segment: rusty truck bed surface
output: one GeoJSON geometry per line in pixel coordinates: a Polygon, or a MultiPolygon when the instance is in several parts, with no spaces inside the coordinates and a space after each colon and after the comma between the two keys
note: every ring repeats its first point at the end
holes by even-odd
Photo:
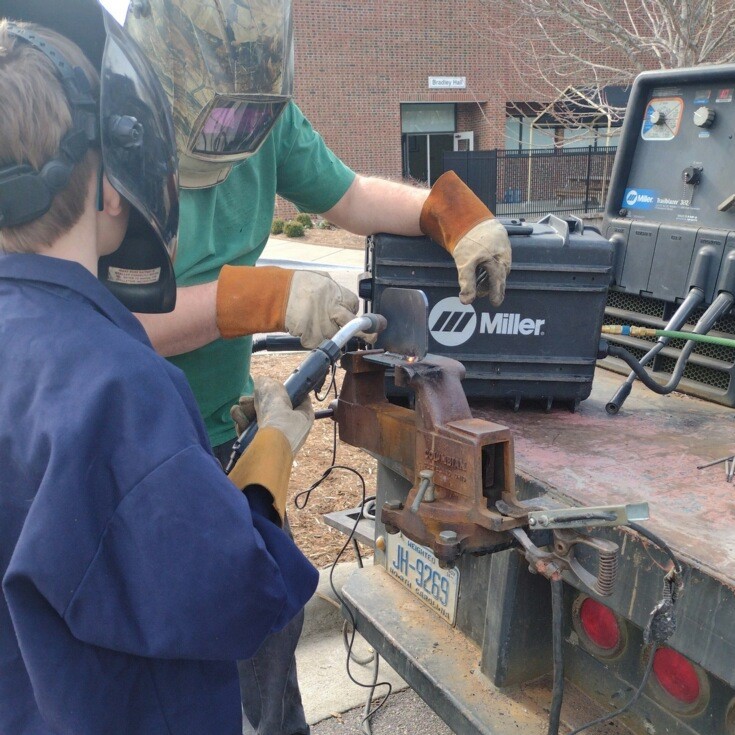
{"type": "Polygon", "coordinates": [[[650,504],[650,520],[645,524],[661,536],[685,562],[731,587],[735,585],[735,484],[726,482],[724,464],[698,470],[696,466],[735,453],[735,410],[676,393],[659,397],[638,383],[618,415],[609,416],[604,407],[624,377],[598,368],[590,397],[573,413],[563,406],[544,413],[537,405],[514,411],[474,400],[473,415],[509,426],[514,437],[516,470],[522,482],[528,482],[531,490],[547,491],[565,503],[588,506],[646,501],[650,504]]]}

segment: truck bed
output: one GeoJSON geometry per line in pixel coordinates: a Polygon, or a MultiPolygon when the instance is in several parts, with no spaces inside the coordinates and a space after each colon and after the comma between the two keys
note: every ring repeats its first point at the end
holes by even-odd
{"type": "Polygon", "coordinates": [[[735,410],[676,393],[665,396],[656,395],[637,382],[618,416],[608,416],[604,407],[623,379],[620,375],[597,369],[590,398],[582,402],[575,413],[559,408],[547,414],[536,407],[523,407],[517,412],[485,403],[473,402],[473,414],[509,426],[514,436],[516,470],[521,488],[533,492],[548,492],[561,501],[576,505],[599,505],[646,501],[650,504],[650,520],[645,524],[663,538],[686,564],[732,588],[735,584],[735,484],[726,482],[724,464],[698,470],[697,466],[735,453],[735,410]]]}

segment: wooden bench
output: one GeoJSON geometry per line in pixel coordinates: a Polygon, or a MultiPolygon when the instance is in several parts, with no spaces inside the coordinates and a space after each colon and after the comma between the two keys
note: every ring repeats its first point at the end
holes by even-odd
{"type": "Polygon", "coordinates": [[[555,193],[557,206],[561,206],[565,199],[580,198],[584,200],[584,206],[590,205],[599,206],[602,200],[602,192],[606,182],[602,177],[590,177],[588,182],[587,177],[577,176],[573,177],[569,177],[563,188],[557,189],[555,193]]]}

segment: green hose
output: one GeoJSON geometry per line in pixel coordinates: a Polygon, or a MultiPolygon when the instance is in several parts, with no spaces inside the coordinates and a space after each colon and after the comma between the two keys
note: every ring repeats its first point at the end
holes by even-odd
{"type": "Polygon", "coordinates": [[[697,333],[639,327],[624,325],[608,325],[602,327],[602,332],[606,334],[619,334],[627,336],[642,337],[664,337],[705,343],[718,345],[735,349],[735,339],[726,338],[697,333]]]}

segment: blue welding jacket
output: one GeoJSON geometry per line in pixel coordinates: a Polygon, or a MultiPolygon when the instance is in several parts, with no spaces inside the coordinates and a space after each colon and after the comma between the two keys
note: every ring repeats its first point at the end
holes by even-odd
{"type": "Polygon", "coordinates": [[[0,573],[4,595],[0,596],[0,732],[8,735],[193,734],[240,735],[241,707],[235,660],[250,657],[268,634],[283,627],[303,606],[316,588],[317,572],[270,517],[270,504],[257,494],[249,499],[232,486],[211,454],[205,430],[184,374],[154,352],[139,322],[83,266],[48,256],[0,255],[0,573]]]}

